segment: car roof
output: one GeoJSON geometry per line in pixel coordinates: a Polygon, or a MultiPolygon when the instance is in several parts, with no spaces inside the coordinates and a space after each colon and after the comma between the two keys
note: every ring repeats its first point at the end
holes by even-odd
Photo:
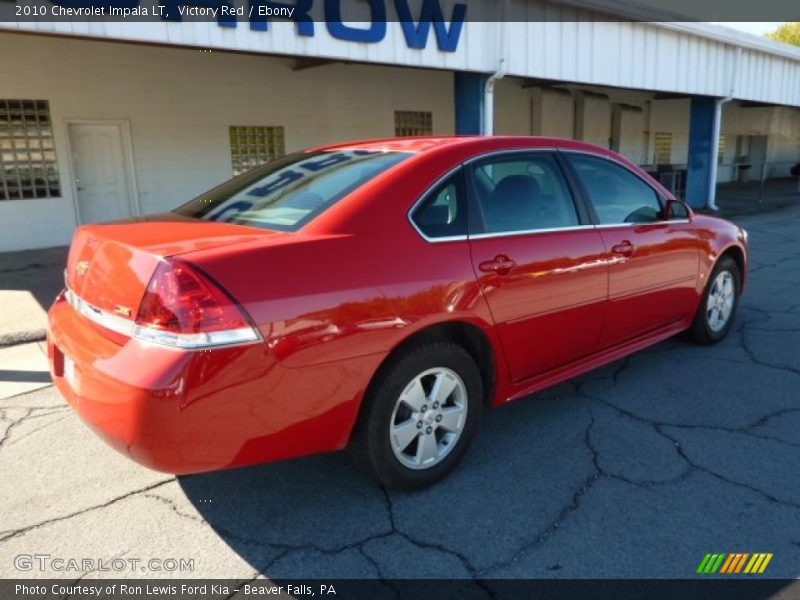
{"type": "Polygon", "coordinates": [[[495,136],[454,135],[446,136],[391,137],[352,141],[315,147],[308,151],[324,151],[349,149],[356,150],[400,151],[420,153],[435,149],[441,149],[447,147],[458,146],[465,148],[472,146],[483,148],[491,146],[499,150],[507,146],[510,149],[525,147],[536,148],[559,148],[597,152],[604,154],[608,153],[607,149],[584,142],[560,138],[536,136],[495,136]]]}
{"type": "Polygon", "coordinates": [[[324,233],[370,229],[374,226],[367,221],[361,222],[362,215],[367,214],[374,198],[378,197],[382,200],[374,204],[384,207],[394,198],[403,205],[403,210],[408,211],[411,201],[416,200],[432,185],[456,166],[477,157],[531,150],[563,150],[589,154],[614,161],[634,172],[667,199],[674,199],[674,195],[627,158],[611,150],[585,142],[553,137],[521,136],[423,136],[417,137],[391,137],[352,141],[315,147],[307,152],[346,151],[355,150],[410,152],[414,155],[385,171],[349,194],[346,201],[336,203],[302,228],[308,233],[324,233]],[[397,189],[398,182],[407,182],[401,187],[402,193],[385,193],[397,189]]]}

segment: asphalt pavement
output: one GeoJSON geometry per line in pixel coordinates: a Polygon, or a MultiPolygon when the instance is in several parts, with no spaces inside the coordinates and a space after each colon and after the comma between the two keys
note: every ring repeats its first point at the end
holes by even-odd
{"type": "Polygon", "coordinates": [[[412,494],[386,493],[354,468],[343,454],[329,454],[235,470],[176,478],[140,467],[110,449],[82,424],[48,383],[0,401],[0,577],[148,576],[270,578],[691,578],[706,553],[767,552],[775,554],[763,577],[798,578],[800,567],[800,207],[781,211],[738,218],[749,230],[753,257],[750,281],[733,330],[727,340],[714,347],[697,347],[676,338],[525,400],[490,412],[466,460],[451,477],[431,489],[412,494]],[[35,554],[61,558],[193,560],[192,571],[160,571],[149,566],[125,572],[38,570],[19,571],[19,556],[35,554]]]}

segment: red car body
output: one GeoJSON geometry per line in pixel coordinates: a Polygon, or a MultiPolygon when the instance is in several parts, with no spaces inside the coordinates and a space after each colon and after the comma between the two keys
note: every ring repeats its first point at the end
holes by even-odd
{"type": "Polygon", "coordinates": [[[204,350],[176,349],[128,337],[79,312],[63,293],[50,308],[48,344],[53,378],[59,390],[87,424],[115,448],[148,467],[172,473],[200,472],[340,449],[348,445],[364,394],[376,372],[397,347],[427,331],[439,331],[465,342],[481,367],[489,404],[501,405],[609,362],[689,328],[710,272],[720,255],[730,254],[746,273],[748,261],[745,232],[727,221],[690,212],[685,219],[613,226],[585,224],[580,227],[526,234],[429,241],[409,222],[409,210],[440,177],[476,157],[507,151],[578,152],[607,157],[643,178],[667,200],[674,197],[639,168],[615,153],[579,142],[545,138],[457,137],[372,140],[322,149],[402,150],[412,156],[361,186],[295,232],[279,232],[220,222],[209,222],[168,214],[135,218],[127,222],[79,227],[73,242],[66,270],[66,286],[94,311],[132,320],[157,266],[171,256],[198,268],[246,310],[260,337],[253,343],[204,350]],[[65,377],[65,355],[70,361],[70,378],[65,377]]]}

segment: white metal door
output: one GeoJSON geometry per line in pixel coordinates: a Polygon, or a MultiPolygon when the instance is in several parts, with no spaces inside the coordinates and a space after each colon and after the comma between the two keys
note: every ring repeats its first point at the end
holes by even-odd
{"type": "Polygon", "coordinates": [[[124,218],[131,215],[130,183],[121,124],[80,124],[69,124],[69,133],[80,223],[94,223],[124,218]]]}

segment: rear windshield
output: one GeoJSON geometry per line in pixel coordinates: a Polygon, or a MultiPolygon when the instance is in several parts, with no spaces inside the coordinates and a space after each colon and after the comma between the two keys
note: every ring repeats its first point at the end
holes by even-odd
{"type": "Polygon", "coordinates": [[[213,189],[175,210],[178,214],[210,221],[218,221],[284,231],[295,231],[348,194],[383,172],[409,157],[412,153],[366,150],[338,150],[291,154],[256,168],[213,189]]]}

